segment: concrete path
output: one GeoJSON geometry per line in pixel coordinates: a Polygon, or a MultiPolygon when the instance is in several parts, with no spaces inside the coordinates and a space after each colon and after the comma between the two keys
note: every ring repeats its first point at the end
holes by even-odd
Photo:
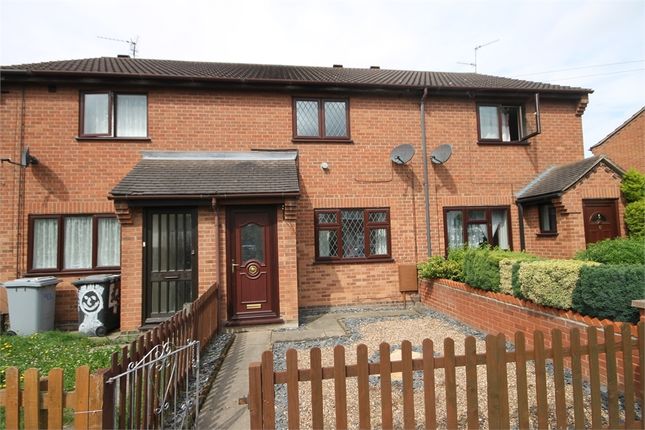
{"type": "Polygon", "coordinates": [[[274,342],[307,340],[346,335],[341,319],[349,318],[390,317],[399,316],[419,315],[412,307],[397,309],[382,309],[371,311],[332,313],[318,315],[309,317],[307,322],[297,329],[272,331],[271,329],[254,328],[244,332],[238,332],[234,341],[225,358],[199,416],[199,429],[210,429],[221,430],[234,429],[247,430],[250,426],[248,406],[238,404],[238,399],[248,395],[248,367],[251,362],[260,361],[262,352],[269,350],[274,342]]]}
{"type": "Polygon", "coordinates": [[[247,405],[238,405],[238,398],[247,396],[248,390],[248,367],[251,362],[260,360],[262,352],[269,349],[271,332],[267,330],[253,331],[238,333],[226,356],[200,413],[199,418],[198,428],[219,430],[230,429],[242,429],[246,430],[250,428],[249,415],[247,405]]]}

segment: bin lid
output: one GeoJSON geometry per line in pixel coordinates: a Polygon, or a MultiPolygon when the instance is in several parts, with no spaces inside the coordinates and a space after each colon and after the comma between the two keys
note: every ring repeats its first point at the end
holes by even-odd
{"type": "Polygon", "coordinates": [[[92,284],[97,284],[110,283],[115,282],[119,280],[121,275],[117,274],[97,274],[95,275],[91,275],[72,282],[72,284],[78,287],[83,285],[92,284]]]}
{"type": "Polygon", "coordinates": [[[57,285],[61,280],[53,276],[42,276],[44,277],[21,278],[6,282],[2,285],[7,288],[34,287],[44,287],[53,285],[57,285]]]}

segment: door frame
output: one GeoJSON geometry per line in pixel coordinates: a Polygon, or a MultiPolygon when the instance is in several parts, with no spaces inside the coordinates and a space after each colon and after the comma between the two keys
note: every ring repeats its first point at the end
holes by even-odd
{"type": "Polygon", "coordinates": [[[280,319],[279,280],[279,271],[277,219],[277,214],[278,206],[272,205],[246,205],[242,206],[226,205],[226,218],[225,239],[226,257],[224,263],[226,268],[227,320],[227,325],[234,325],[279,323],[284,322],[280,319]],[[254,212],[261,210],[267,211],[271,225],[269,233],[273,243],[273,252],[270,253],[272,257],[269,263],[273,268],[271,275],[270,281],[272,285],[272,312],[263,315],[259,314],[255,314],[247,316],[236,317],[235,310],[235,302],[237,299],[235,291],[235,277],[231,270],[231,260],[235,253],[233,247],[235,242],[233,238],[235,226],[233,212],[254,212]]]}
{"type": "Polygon", "coordinates": [[[585,246],[590,245],[587,229],[588,221],[585,215],[585,208],[589,207],[600,206],[606,206],[613,205],[615,214],[615,221],[616,237],[621,237],[621,229],[620,214],[618,204],[618,199],[614,198],[600,198],[596,199],[582,199],[582,207],[583,225],[585,240],[585,246]]]}
{"type": "Polygon", "coordinates": [[[142,315],[141,322],[143,325],[152,324],[158,324],[168,318],[149,318],[148,313],[151,309],[151,297],[148,293],[149,272],[148,268],[152,266],[150,259],[152,254],[148,245],[151,241],[149,226],[151,221],[151,215],[154,213],[191,213],[191,224],[193,240],[194,253],[191,257],[192,272],[191,277],[193,302],[198,296],[199,286],[198,271],[199,240],[198,233],[197,208],[193,207],[146,207],[143,211],[142,260],[143,283],[142,288],[142,315]]]}

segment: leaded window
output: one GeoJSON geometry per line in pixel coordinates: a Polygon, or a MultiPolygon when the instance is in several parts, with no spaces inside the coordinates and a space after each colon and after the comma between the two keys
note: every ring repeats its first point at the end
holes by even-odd
{"type": "Polygon", "coordinates": [[[298,98],[294,100],[294,129],[293,134],[295,139],[347,140],[350,138],[349,129],[349,104],[347,99],[302,98],[298,98]]]}
{"type": "Polygon", "coordinates": [[[381,259],[389,259],[391,255],[390,248],[390,229],[389,210],[385,208],[364,209],[360,208],[349,208],[345,209],[319,209],[315,211],[316,249],[316,258],[320,261],[333,261],[338,260],[355,261],[381,259]]]}

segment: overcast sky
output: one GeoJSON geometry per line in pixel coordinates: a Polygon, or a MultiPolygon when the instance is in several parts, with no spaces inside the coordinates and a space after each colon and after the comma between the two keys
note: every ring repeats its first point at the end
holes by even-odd
{"type": "Polygon", "coordinates": [[[645,0],[527,1],[311,1],[196,1],[0,0],[0,64],[5,65],[54,60],[107,56],[128,53],[128,44],[97,38],[101,36],[127,40],[138,37],[138,58],[329,66],[342,63],[345,67],[366,67],[377,65],[383,68],[465,72],[474,68],[459,63],[473,63],[475,46],[499,40],[478,50],[477,69],[481,73],[589,88],[594,90],[583,119],[585,148],[595,144],[645,105],[645,0]]]}

